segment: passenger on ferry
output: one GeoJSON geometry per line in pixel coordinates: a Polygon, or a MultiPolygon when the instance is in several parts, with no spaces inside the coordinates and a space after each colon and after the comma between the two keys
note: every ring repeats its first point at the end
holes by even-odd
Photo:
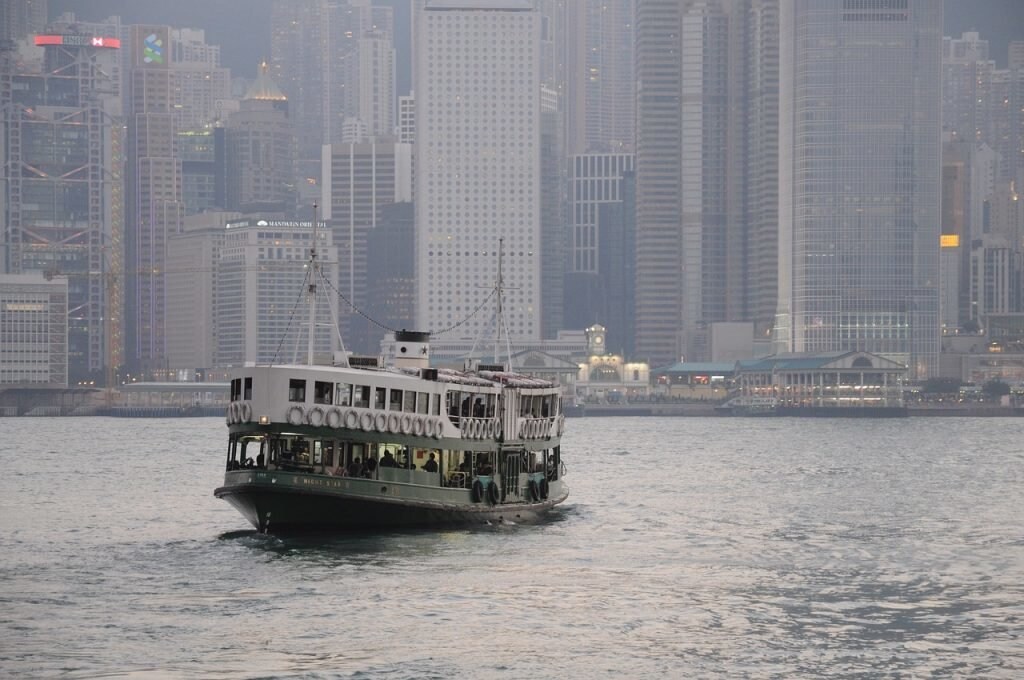
{"type": "Polygon", "coordinates": [[[261,451],[256,458],[256,467],[261,469],[265,469],[265,454],[261,451]]]}
{"type": "Polygon", "coordinates": [[[485,412],[484,403],[482,398],[478,397],[475,401],[473,409],[473,416],[477,418],[482,418],[485,416],[485,412]]]}
{"type": "Polygon", "coordinates": [[[430,452],[429,458],[423,466],[423,470],[429,472],[434,473],[438,471],[438,465],[435,459],[435,454],[430,452]]]}
{"type": "Polygon", "coordinates": [[[353,477],[358,477],[362,476],[363,467],[360,457],[355,457],[349,465],[347,470],[348,476],[353,477]]]}
{"type": "Polygon", "coordinates": [[[386,449],[379,463],[380,467],[387,467],[392,468],[397,467],[397,463],[391,451],[386,449]]]}
{"type": "Polygon", "coordinates": [[[377,454],[373,452],[367,460],[365,466],[367,476],[372,477],[374,472],[378,465],[377,454]]]}

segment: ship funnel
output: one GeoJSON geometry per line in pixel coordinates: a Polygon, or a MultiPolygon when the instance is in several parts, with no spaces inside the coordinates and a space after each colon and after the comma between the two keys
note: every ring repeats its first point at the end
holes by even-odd
{"type": "Polygon", "coordinates": [[[430,359],[429,344],[430,333],[403,330],[395,332],[395,355],[394,366],[401,368],[428,368],[430,359]]]}

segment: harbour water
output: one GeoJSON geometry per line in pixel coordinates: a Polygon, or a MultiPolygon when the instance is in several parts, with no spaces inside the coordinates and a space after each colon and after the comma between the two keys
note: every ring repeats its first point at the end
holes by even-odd
{"type": "Polygon", "coordinates": [[[211,495],[222,479],[226,439],[223,419],[0,418],[0,677],[615,678],[1024,677],[1024,420],[959,418],[883,420],[696,418],[589,418],[570,421],[564,447],[572,495],[549,521],[537,526],[504,525],[452,531],[281,538],[257,535],[231,507],[211,495]]]}

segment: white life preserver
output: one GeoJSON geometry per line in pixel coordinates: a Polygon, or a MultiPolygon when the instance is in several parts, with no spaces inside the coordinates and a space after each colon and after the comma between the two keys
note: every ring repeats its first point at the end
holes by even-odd
{"type": "Polygon", "coordinates": [[[243,422],[248,423],[252,421],[252,407],[250,402],[243,402],[241,406],[241,418],[243,422]]]}
{"type": "Polygon", "coordinates": [[[359,419],[359,424],[362,430],[367,431],[372,431],[374,423],[374,418],[371,413],[363,412],[359,419]]]}
{"type": "Polygon", "coordinates": [[[353,410],[349,410],[344,413],[344,426],[348,429],[356,429],[359,423],[359,417],[357,413],[353,410]]]}
{"type": "Polygon", "coordinates": [[[400,419],[400,424],[402,434],[410,434],[412,431],[412,418],[407,414],[403,414],[400,419]]]}
{"type": "Polygon", "coordinates": [[[230,404],[226,407],[225,414],[225,420],[227,425],[231,425],[233,421],[232,422],[232,417],[231,406],[230,404]]]}
{"type": "Polygon", "coordinates": [[[343,419],[343,413],[336,407],[327,410],[326,419],[327,425],[332,428],[336,429],[341,427],[343,419]]]}
{"type": "Polygon", "coordinates": [[[493,439],[495,436],[495,424],[494,420],[489,420],[487,426],[486,435],[488,439],[493,439]]]}
{"type": "Polygon", "coordinates": [[[412,424],[412,431],[415,436],[423,436],[424,432],[424,420],[422,416],[416,416],[412,424]]]}
{"type": "Polygon", "coordinates": [[[292,425],[300,425],[303,421],[305,415],[302,406],[294,405],[288,409],[286,416],[287,422],[292,425]]]}
{"type": "Polygon", "coordinates": [[[377,413],[374,419],[374,423],[375,429],[379,432],[385,432],[387,429],[388,419],[386,413],[377,413]]]}
{"type": "Polygon", "coordinates": [[[437,420],[433,421],[433,436],[435,439],[439,439],[443,436],[444,428],[444,424],[442,418],[437,420]]]}
{"type": "Polygon", "coordinates": [[[324,421],[324,412],[322,408],[318,406],[314,406],[307,412],[307,421],[310,426],[318,427],[322,425],[324,421]]]}
{"type": "Polygon", "coordinates": [[[399,416],[395,413],[390,413],[387,417],[387,431],[394,433],[398,433],[400,425],[399,416]]]}
{"type": "Polygon", "coordinates": [[[480,439],[480,421],[473,418],[469,425],[469,432],[470,438],[475,439],[480,439]]]}

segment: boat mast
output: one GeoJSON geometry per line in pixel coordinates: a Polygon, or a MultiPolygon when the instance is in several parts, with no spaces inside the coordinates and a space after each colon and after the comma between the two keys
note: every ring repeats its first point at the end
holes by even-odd
{"type": "Polygon", "coordinates": [[[502,328],[502,317],[503,311],[502,307],[503,299],[503,276],[502,271],[503,249],[503,238],[499,238],[498,262],[496,284],[497,305],[494,353],[494,359],[497,363],[499,359],[499,350],[502,328]]]}
{"type": "Polygon", "coordinates": [[[316,288],[319,275],[319,265],[317,261],[317,225],[318,219],[317,204],[314,200],[313,207],[312,242],[310,248],[310,267],[309,282],[307,293],[309,300],[309,321],[307,351],[307,364],[311,366],[314,364],[314,346],[316,322],[316,288]]]}

